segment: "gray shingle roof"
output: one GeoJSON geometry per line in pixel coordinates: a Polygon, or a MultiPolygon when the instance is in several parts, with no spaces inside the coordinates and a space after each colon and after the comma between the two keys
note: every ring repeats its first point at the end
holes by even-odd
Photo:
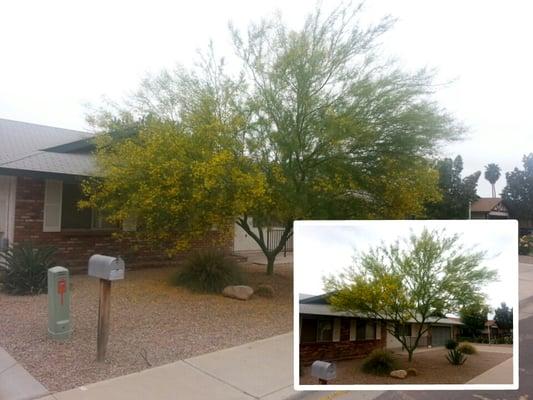
{"type": "Polygon", "coordinates": [[[58,128],[4,119],[0,119],[0,169],[3,169],[86,176],[91,175],[95,168],[94,160],[91,154],[86,152],[62,153],[44,150],[53,148],[92,137],[93,135],[87,132],[58,128]]]}
{"type": "MultiPolygon", "coordinates": [[[[336,311],[332,309],[330,305],[324,304],[308,304],[300,302],[299,309],[299,314],[316,315],[328,316],[341,317],[355,317],[368,318],[368,316],[362,313],[353,313],[342,311],[336,311]]],[[[453,318],[442,318],[438,320],[437,324],[454,325],[462,325],[462,323],[459,319],[453,318]]],[[[430,317],[428,321],[430,323],[438,319],[435,317],[430,317]]],[[[411,320],[412,323],[416,322],[415,320],[411,320]]]]}

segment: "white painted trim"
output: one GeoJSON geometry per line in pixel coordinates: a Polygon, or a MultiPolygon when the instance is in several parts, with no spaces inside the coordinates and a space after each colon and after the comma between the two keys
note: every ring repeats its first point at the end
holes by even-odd
{"type": "Polygon", "coordinates": [[[43,210],[43,232],[60,232],[61,230],[62,197],[63,185],[63,181],[53,180],[45,180],[45,188],[43,210]],[[50,223],[47,217],[47,212],[50,208],[54,209],[55,208],[57,212],[57,216],[56,220],[54,224],[50,223]],[[59,193],[54,193],[58,199],[58,201],[51,201],[50,196],[55,189],[59,193]],[[48,221],[48,225],[46,224],[48,221]]]}
{"type": "Polygon", "coordinates": [[[340,340],[341,321],[340,318],[334,318],[333,324],[333,328],[332,341],[335,342],[339,342],[340,340]]]}
{"type": "Polygon", "coordinates": [[[357,330],[356,321],[355,319],[351,319],[350,324],[350,341],[355,341],[356,339],[356,334],[357,330]]]}

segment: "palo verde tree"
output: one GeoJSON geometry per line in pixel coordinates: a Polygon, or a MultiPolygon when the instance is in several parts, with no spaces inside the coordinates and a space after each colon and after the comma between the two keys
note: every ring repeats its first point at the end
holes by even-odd
{"type": "MultiPolygon", "coordinates": [[[[202,59],[197,68],[190,70],[180,68],[147,78],[118,114],[142,118],[148,115],[173,124],[193,137],[198,130],[214,137],[224,131],[229,153],[238,157],[237,168],[244,178],[258,179],[259,188],[247,188],[249,196],[245,207],[235,208],[233,214],[238,223],[259,246],[268,260],[267,273],[273,273],[274,260],[292,234],[293,220],[305,219],[403,218],[424,213],[424,205],[439,198],[437,183],[438,175],[429,161],[440,143],[458,138],[464,129],[433,100],[432,75],[425,70],[407,73],[378,55],[378,40],[391,26],[391,19],[384,19],[375,26],[363,27],[358,20],[359,7],[340,7],[326,16],[319,9],[308,16],[301,30],[290,30],[279,17],[251,25],[246,33],[230,28],[236,53],[238,76],[228,74],[223,62],[211,55],[202,59]],[[278,243],[269,246],[264,232],[266,227],[274,225],[284,227],[278,243]]],[[[184,211],[203,206],[190,196],[191,204],[175,203],[175,195],[167,196],[158,190],[159,180],[144,180],[143,187],[160,193],[158,208],[143,208],[144,217],[160,220],[188,218],[184,211]]],[[[231,209],[233,190],[223,190],[217,196],[219,202],[212,212],[231,209]]],[[[158,169],[161,175],[167,171],[150,164],[159,158],[145,150],[142,157],[147,169],[158,169]]],[[[105,160],[105,176],[110,177],[123,160],[105,160]]],[[[175,192],[187,191],[182,182],[165,178],[175,192]]],[[[203,158],[216,157],[221,147],[215,147],[216,151],[198,149],[203,158]]],[[[105,110],[103,128],[109,120],[116,121],[117,111],[105,110]]],[[[124,199],[122,191],[108,186],[108,195],[124,199]]],[[[210,229],[210,221],[204,221],[196,230],[210,229]]],[[[121,175],[123,179],[136,179],[138,174],[133,173],[121,175]]],[[[222,188],[227,177],[220,176],[216,186],[222,188]]],[[[198,186],[195,191],[205,190],[204,197],[208,196],[209,187],[198,186]]]]}
{"type": "Polygon", "coordinates": [[[339,276],[324,277],[324,286],[327,293],[331,293],[328,301],[335,309],[365,315],[371,318],[389,321],[394,325],[387,324],[387,329],[404,347],[408,353],[410,362],[421,337],[436,323],[448,313],[457,313],[462,307],[480,302],[484,297],[483,286],[496,277],[496,273],[480,265],[484,256],[483,252],[472,252],[462,246],[458,235],[447,236],[444,232],[424,230],[418,235],[412,233],[408,240],[398,241],[390,245],[381,245],[354,257],[354,264],[339,276]],[[418,324],[411,337],[407,337],[405,330],[395,328],[410,323],[418,324]]]}

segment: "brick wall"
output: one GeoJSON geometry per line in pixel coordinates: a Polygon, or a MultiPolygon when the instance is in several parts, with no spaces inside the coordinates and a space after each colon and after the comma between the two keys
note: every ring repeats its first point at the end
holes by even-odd
{"type": "Polygon", "coordinates": [[[381,339],[352,341],[349,340],[349,318],[341,318],[341,341],[335,342],[300,343],[299,349],[300,353],[300,365],[308,365],[317,360],[330,361],[334,361],[364,357],[369,354],[373,349],[385,347],[386,341],[386,332],[385,323],[381,322],[381,339]],[[346,336],[346,326],[348,329],[348,336],[346,336]]]}
{"type": "MultiPolygon", "coordinates": [[[[125,259],[127,269],[132,268],[156,266],[170,262],[161,249],[151,247],[143,242],[114,238],[110,231],[95,231],[87,230],[83,231],[43,232],[43,219],[45,180],[27,177],[17,177],[15,217],[14,242],[30,241],[39,245],[51,245],[58,249],[56,258],[59,265],[68,266],[72,272],[86,272],[88,258],[93,254],[97,253],[109,255],[120,255],[125,259]]],[[[177,254],[176,259],[183,258],[187,253],[177,254]]],[[[206,243],[199,243],[197,247],[204,247],[206,243]]],[[[231,249],[232,242],[226,246],[231,249]]]]}

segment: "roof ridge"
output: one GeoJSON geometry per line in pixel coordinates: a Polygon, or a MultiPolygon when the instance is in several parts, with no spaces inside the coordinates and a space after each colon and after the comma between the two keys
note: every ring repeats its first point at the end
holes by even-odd
{"type": "Polygon", "coordinates": [[[58,129],[80,133],[89,134],[93,134],[90,132],[76,129],[59,127],[55,126],[48,125],[35,123],[31,122],[16,120],[11,119],[7,118],[0,118],[0,120],[18,123],[43,127],[54,129],[58,129]]]}

